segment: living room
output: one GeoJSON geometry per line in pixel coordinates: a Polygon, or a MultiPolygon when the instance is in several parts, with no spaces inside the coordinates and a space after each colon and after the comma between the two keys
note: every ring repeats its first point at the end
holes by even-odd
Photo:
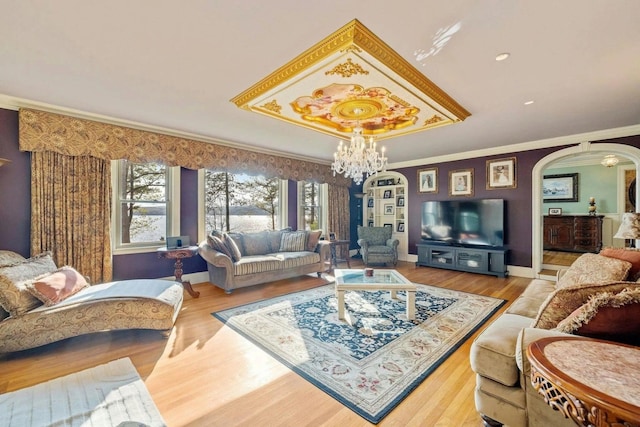
{"type": "MultiPolygon", "coordinates": [[[[625,209],[618,206],[618,197],[608,189],[599,189],[594,193],[591,187],[580,186],[578,192],[579,201],[574,204],[544,202],[540,190],[545,175],[553,174],[554,162],[570,159],[577,162],[580,156],[589,157],[595,171],[604,155],[613,153],[623,160],[620,165],[640,165],[640,132],[637,79],[623,75],[619,80],[621,86],[613,90],[605,84],[595,87],[586,76],[573,76],[558,70],[553,71],[560,83],[556,82],[553,92],[567,86],[567,93],[574,89],[574,79],[595,92],[598,100],[593,108],[595,112],[584,111],[593,98],[584,94],[574,96],[573,103],[582,102],[579,114],[559,117],[553,113],[536,112],[533,118],[521,114],[503,127],[511,131],[511,135],[492,134],[496,144],[476,147],[473,141],[459,143],[459,136],[449,137],[448,133],[480,121],[490,120],[493,127],[500,127],[501,116],[495,110],[523,109],[531,107],[549,111],[553,102],[561,102],[551,97],[541,97],[548,89],[538,87],[537,91],[513,94],[519,104],[497,106],[489,113],[487,107],[495,101],[487,99],[493,95],[506,103],[498,85],[502,71],[498,68],[483,71],[484,78],[492,74],[497,77],[475,85],[494,86],[479,97],[473,98],[466,95],[464,88],[456,83],[465,76],[458,68],[472,70],[476,64],[454,66],[455,58],[446,56],[448,50],[454,50],[457,38],[464,35],[466,22],[464,18],[491,19],[491,13],[477,10],[479,6],[467,3],[462,6],[443,6],[444,11],[430,27],[430,33],[420,35],[425,40],[417,40],[408,48],[404,48],[403,55],[471,111],[471,116],[461,122],[406,137],[409,142],[402,144],[403,139],[385,141],[389,162],[387,169],[406,178],[406,226],[407,248],[398,267],[407,277],[416,282],[455,287],[459,290],[478,292],[512,301],[521,293],[531,278],[538,277],[546,264],[543,259],[542,217],[548,215],[548,209],[564,208],[564,215],[580,215],[588,213],[588,198],[594,197],[598,206],[598,211],[611,219],[614,232],[625,209]],[[472,199],[501,199],[506,202],[505,229],[505,242],[509,249],[508,262],[509,278],[497,278],[414,266],[418,258],[417,244],[421,242],[421,207],[425,201],[444,201],[456,198],[449,193],[451,185],[450,174],[462,171],[473,171],[474,186],[472,199]],[[517,184],[511,188],[490,188],[487,163],[515,158],[513,179],[517,184]],[[439,45],[442,49],[439,53],[426,56],[438,29],[457,21],[463,22],[463,30],[451,36],[447,45],[439,45]],[[439,191],[430,193],[420,192],[418,179],[421,170],[437,168],[439,191]],[[538,98],[532,106],[523,106],[524,96],[538,98]],[[552,129],[555,121],[566,125],[558,130],[552,129]],[[451,77],[435,68],[449,68],[451,77]],[[423,55],[413,53],[420,46],[424,47],[423,55]],[[434,140],[428,144],[432,131],[434,140]],[[611,95],[612,100],[604,100],[607,95],[611,95]],[[518,135],[519,126],[523,131],[518,135]]],[[[53,344],[40,350],[30,350],[22,354],[3,356],[0,363],[16,367],[22,376],[1,374],[0,391],[12,390],[39,382],[38,377],[27,371],[42,369],[42,376],[47,379],[76,370],[65,366],[69,361],[78,367],[90,366],[92,362],[108,360],[99,354],[111,353],[112,357],[131,356],[141,375],[149,380],[147,385],[170,425],[181,425],[179,418],[185,419],[183,424],[206,425],[208,412],[200,409],[196,418],[189,418],[188,402],[194,395],[186,389],[192,387],[205,396],[196,400],[198,405],[206,405],[206,388],[203,384],[194,385],[199,376],[199,364],[212,364],[215,359],[246,358],[251,362],[236,365],[225,363],[219,368],[206,368],[206,382],[224,381],[218,387],[232,390],[231,395],[224,397],[227,407],[221,405],[215,409],[218,424],[236,425],[261,423],[286,425],[294,420],[285,416],[290,411],[291,417],[309,415],[301,424],[318,425],[367,425],[367,423],[329,399],[321,397],[300,379],[258,350],[251,349],[249,343],[232,336],[232,332],[217,324],[207,326],[211,312],[257,300],[262,298],[317,286],[324,282],[316,278],[305,277],[300,280],[287,279],[250,289],[227,296],[207,284],[207,264],[198,256],[184,260],[184,274],[202,294],[197,300],[185,295],[185,304],[176,324],[174,335],[170,339],[158,342],[157,337],[138,331],[121,332],[99,336],[95,335],[73,338],[65,343],[53,344]],[[245,403],[252,407],[258,405],[264,408],[258,415],[242,417],[238,412],[245,403]],[[292,394],[284,388],[296,390],[300,396],[290,402],[275,396],[292,394]],[[305,400],[322,402],[317,413],[305,400]],[[170,413],[173,402],[181,408],[178,413],[170,413]],[[267,409],[279,413],[278,417],[267,417],[267,409]],[[46,360],[49,364],[43,368],[39,360],[46,360]],[[66,357],[57,361],[56,354],[62,354],[66,357]],[[163,386],[165,382],[182,385],[163,386]],[[235,378],[229,372],[236,372],[239,378],[235,378]]],[[[85,74],[75,80],[71,69],[62,67],[60,73],[69,75],[67,85],[58,92],[51,92],[45,86],[29,89],[29,85],[36,85],[27,79],[19,81],[14,75],[29,69],[28,62],[20,62],[14,51],[20,50],[17,32],[8,34],[15,66],[0,79],[0,157],[11,161],[0,168],[0,237],[3,243],[1,249],[14,251],[26,257],[31,256],[31,154],[27,151],[21,151],[19,109],[35,109],[120,126],[167,134],[192,140],[240,148],[260,154],[276,153],[284,158],[303,159],[328,168],[337,143],[330,136],[297,127],[239,109],[229,101],[231,97],[356,16],[360,20],[395,49],[403,48],[388,31],[383,30],[386,26],[402,27],[405,20],[388,22],[377,13],[359,13],[355,5],[348,2],[344,5],[336,2],[332,9],[340,10],[343,18],[330,19],[326,17],[313,24],[311,34],[298,41],[293,41],[291,36],[284,37],[275,44],[285,52],[256,72],[244,74],[245,79],[229,84],[229,76],[234,74],[234,68],[226,68],[218,79],[233,89],[224,90],[219,87],[210,91],[221,93],[203,103],[192,86],[186,89],[194,98],[188,101],[199,107],[165,107],[174,104],[167,91],[167,99],[138,92],[145,86],[141,62],[132,67],[129,72],[135,74],[137,83],[128,89],[129,93],[120,92],[108,105],[108,79],[98,71],[99,81],[91,82],[91,60],[84,64],[85,74]],[[217,117],[208,134],[196,125],[190,127],[189,113],[196,117],[217,117]],[[154,104],[165,104],[164,117],[141,114],[149,106],[140,103],[143,98],[152,99],[154,104]],[[241,128],[252,129],[262,128],[267,137],[261,140],[241,129],[234,134],[231,129],[233,121],[238,121],[241,128]],[[265,140],[277,140],[277,134],[290,134],[291,138],[267,147],[265,140]],[[221,110],[231,109],[234,115],[220,120],[221,110]],[[203,113],[200,109],[207,104],[216,104],[215,109],[203,113]],[[77,92],[78,97],[75,101],[64,94],[77,92]],[[86,94],[82,91],[93,85],[95,91],[86,94]],[[321,145],[324,152],[314,152],[321,145]],[[225,121],[229,123],[228,129],[223,130],[225,121]],[[104,85],[104,90],[95,89],[104,85]],[[293,143],[296,139],[304,143],[293,143]]],[[[414,411],[412,416],[393,413],[380,425],[399,423],[419,425],[427,419],[434,425],[479,425],[479,419],[472,416],[475,412],[472,401],[473,375],[469,369],[456,368],[456,364],[467,364],[470,343],[466,343],[437,373],[422,384],[418,393],[399,408],[402,413],[414,411]],[[463,390],[467,414],[462,418],[456,418],[456,405],[450,405],[443,411],[435,410],[431,413],[424,405],[444,405],[443,401],[456,395],[456,388],[463,390]],[[441,396],[431,396],[429,390],[441,389],[445,390],[441,396]],[[450,375],[459,378],[457,382],[449,380],[450,375]]],[[[608,20],[622,20],[609,40],[610,46],[627,46],[615,55],[634,57],[637,31],[626,28],[625,16],[631,16],[638,10],[635,3],[627,2],[608,18],[608,6],[602,2],[593,2],[593,10],[579,11],[585,15],[582,22],[593,21],[606,33],[614,24],[608,20]]],[[[168,278],[174,276],[173,263],[159,260],[155,249],[146,252],[113,255],[113,280],[149,278],[168,278]]],[[[198,171],[184,167],[180,171],[180,225],[178,234],[189,236],[192,242],[200,242],[210,231],[199,228],[199,193],[193,189],[198,188],[198,171]]],[[[263,49],[256,34],[274,33],[272,28],[252,23],[252,35],[243,47],[232,46],[219,41],[226,38],[218,34],[207,36],[211,40],[218,40],[221,51],[214,56],[230,58],[230,50],[245,50],[246,45],[251,47],[246,56],[262,59],[254,49],[263,49]]],[[[63,30],[41,16],[36,18],[22,6],[16,7],[14,17],[10,12],[5,19],[23,23],[29,19],[42,20],[43,27],[54,33],[59,30],[60,43],[79,43],[82,37],[70,30],[63,30]]],[[[358,249],[356,230],[361,209],[356,196],[364,191],[361,185],[351,185],[349,189],[350,199],[348,209],[350,216],[349,235],[351,255],[355,254],[358,249]]],[[[277,16],[276,22],[292,19],[296,16],[305,16],[299,5],[287,5],[293,13],[277,15],[276,10],[282,11],[283,6],[274,6],[270,12],[257,5],[251,14],[269,13],[277,16]]],[[[548,24],[558,31],[569,17],[572,9],[585,7],[575,2],[561,8],[562,12],[548,24]]],[[[47,10],[52,16],[85,17],[94,14],[81,9],[73,13],[65,6],[59,11],[47,10]]],[[[171,78],[154,76],[148,83],[158,94],[171,78]]],[[[294,197],[290,197],[288,225],[296,228],[297,211],[294,197]]],[[[170,49],[183,44],[179,36],[165,34],[170,49]]],[[[219,16],[235,16],[247,12],[238,7],[227,11],[217,11],[219,16]]],[[[70,52],[67,44],[62,51],[42,62],[57,62],[53,58],[66,58],[70,52]]],[[[217,64],[206,63],[192,73],[197,74],[212,70],[217,64]]],[[[227,61],[245,71],[251,68],[250,61],[241,64],[233,59],[227,61]]],[[[492,62],[491,66],[507,65],[523,54],[514,52],[512,57],[505,63],[492,62]]],[[[586,24],[580,23],[574,30],[570,28],[564,31],[583,34],[586,24]]],[[[614,239],[611,232],[606,243],[613,246],[622,246],[622,241],[614,239]]],[[[41,40],[34,38],[23,49],[30,52],[41,40]]],[[[418,8],[426,16],[432,12],[410,1],[407,6],[418,8]]],[[[94,55],[88,47],[83,47],[78,57],[94,55]]],[[[619,66],[631,71],[634,65],[622,59],[619,66]]],[[[88,20],[84,19],[81,30],[91,33],[88,20]]],[[[583,182],[589,182],[587,175],[597,173],[580,171],[583,182]]],[[[569,49],[577,38],[573,33],[566,44],[569,49]]],[[[541,25],[545,21],[531,18],[530,25],[541,25]]],[[[140,11],[134,10],[128,19],[143,16],[140,11]]],[[[302,34],[306,25],[302,25],[291,34],[302,34]]],[[[81,61],[72,68],[79,73],[83,66],[81,61]]],[[[196,63],[192,57],[183,59],[183,64],[196,63]]],[[[512,47],[504,46],[500,51],[490,52],[493,56],[512,47]]],[[[177,12],[165,4],[164,13],[177,12]]],[[[512,31],[511,27],[503,23],[502,31],[512,31]]],[[[581,42],[580,46],[572,45],[575,50],[586,49],[581,42]]],[[[617,188],[616,193],[623,194],[628,188],[617,188]]],[[[608,80],[612,86],[618,80],[612,76],[608,80]]],[[[600,57],[587,56],[590,60],[600,62],[600,57]]],[[[55,70],[49,69],[50,76],[58,78],[55,70]]],[[[5,28],[15,28],[16,24],[7,22],[5,28]]],[[[292,188],[297,181],[291,178],[288,182],[292,188]]],[[[524,85],[535,86],[523,77],[524,85]]],[[[221,394],[212,392],[216,399],[222,399],[221,394]]],[[[537,73],[548,74],[550,70],[542,69],[537,73]]],[[[170,51],[179,58],[179,49],[170,51]]],[[[46,79],[35,79],[46,86],[46,79]]],[[[115,53],[104,46],[109,56],[115,53]]],[[[189,80],[189,72],[180,79],[189,80]]],[[[419,19],[413,26],[424,25],[419,19]]],[[[198,88],[207,87],[201,80],[198,88]]],[[[193,18],[195,11],[188,11],[189,16],[193,18]]],[[[511,7],[501,4],[490,7],[511,7]]],[[[144,39],[153,37],[145,32],[144,39]]],[[[109,27],[105,22],[98,22],[102,26],[109,27]]],[[[523,1],[520,7],[529,8],[523,1]]],[[[358,266],[358,258],[352,260],[358,266]]],[[[105,11],[107,17],[113,12],[105,11]]],[[[509,14],[504,10],[505,20],[509,14]]],[[[151,44],[159,42],[150,39],[151,44]]],[[[606,42],[598,41],[597,46],[606,42]]]]}

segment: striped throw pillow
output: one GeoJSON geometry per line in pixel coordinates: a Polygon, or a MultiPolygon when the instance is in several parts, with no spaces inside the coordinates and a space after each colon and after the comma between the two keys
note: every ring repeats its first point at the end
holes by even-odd
{"type": "Polygon", "coordinates": [[[280,248],[280,252],[297,252],[306,250],[306,239],[307,233],[303,231],[299,232],[286,232],[282,233],[281,243],[280,248]]]}

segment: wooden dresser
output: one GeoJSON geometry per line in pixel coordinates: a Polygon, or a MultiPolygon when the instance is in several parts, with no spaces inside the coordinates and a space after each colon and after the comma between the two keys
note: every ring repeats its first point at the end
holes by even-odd
{"type": "Polygon", "coordinates": [[[602,235],[603,215],[590,216],[584,215],[572,216],[568,215],[560,216],[545,216],[543,223],[543,249],[548,250],[554,250],[574,252],[589,252],[598,253],[602,247],[602,235]]]}

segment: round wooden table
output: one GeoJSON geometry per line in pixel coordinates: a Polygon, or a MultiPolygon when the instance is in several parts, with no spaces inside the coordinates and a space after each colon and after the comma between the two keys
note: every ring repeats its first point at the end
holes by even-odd
{"type": "Polygon", "coordinates": [[[182,278],[183,271],[182,269],[183,265],[182,260],[184,258],[189,258],[197,254],[198,246],[188,246],[190,247],[185,247],[173,249],[169,249],[165,247],[162,247],[157,250],[158,257],[160,258],[175,259],[174,269],[174,273],[176,281],[181,282],[185,290],[194,298],[198,298],[200,294],[192,288],[190,281],[183,281],[182,278]]]}
{"type": "Polygon", "coordinates": [[[531,364],[531,381],[534,387],[544,398],[549,405],[582,426],[633,427],[640,427],[640,348],[632,346],[606,341],[575,336],[573,337],[551,337],[538,340],[530,344],[527,349],[527,354],[531,364]]]}

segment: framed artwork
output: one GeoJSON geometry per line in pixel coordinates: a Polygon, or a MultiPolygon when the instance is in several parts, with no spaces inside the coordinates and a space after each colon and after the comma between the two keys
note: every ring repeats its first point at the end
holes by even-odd
{"type": "Polygon", "coordinates": [[[578,194],[578,173],[546,175],[543,178],[543,202],[575,202],[579,201],[578,194]]]}
{"type": "Polygon", "coordinates": [[[383,197],[384,199],[388,199],[392,197],[392,191],[390,190],[385,190],[384,193],[383,197]]]}
{"type": "Polygon", "coordinates": [[[386,185],[395,185],[394,179],[392,177],[391,179],[387,179],[386,181],[386,185]]]}
{"type": "Polygon", "coordinates": [[[382,226],[387,227],[388,227],[392,228],[393,226],[393,224],[387,223],[386,223],[382,226]]]}
{"type": "Polygon", "coordinates": [[[373,206],[374,208],[374,200],[373,198],[369,198],[368,201],[368,207],[372,208],[373,206]]]}
{"type": "Polygon", "coordinates": [[[387,180],[385,179],[380,179],[378,180],[377,181],[377,186],[383,186],[387,185],[387,180]]]}
{"type": "Polygon", "coordinates": [[[387,215],[393,215],[394,213],[394,208],[393,204],[385,204],[384,207],[384,214],[387,215]]]}
{"type": "Polygon", "coordinates": [[[418,176],[418,193],[438,193],[437,176],[438,168],[429,168],[427,169],[418,170],[417,174],[418,176]]]}
{"type": "Polygon", "coordinates": [[[398,227],[397,231],[400,232],[404,232],[405,228],[405,224],[403,222],[399,222],[401,223],[398,223],[398,227]]]}
{"type": "Polygon", "coordinates": [[[449,171],[449,196],[473,196],[474,192],[473,181],[473,168],[469,169],[449,171]]]}
{"type": "Polygon", "coordinates": [[[405,201],[404,197],[398,197],[397,200],[397,206],[401,207],[404,206],[405,202],[405,201]]]}
{"type": "Polygon", "coordinates": [[[373,227],[374,225],[374,221],[368,221],[368,225],[369,227],[373,227]]]}
{"type": "Polygon", "coordinates": [[[486,161],[486,189],[497,189],[516,188],[517,186],[516,171],[516,160],[515,156],[510,158],[496,159],[486,161]]]}
{"type": "Polygon", "coordinates": [[[549,208],[548,210],[548,214],[551,216],[561,216],[562,214],[562,208],[549,208]]]}

